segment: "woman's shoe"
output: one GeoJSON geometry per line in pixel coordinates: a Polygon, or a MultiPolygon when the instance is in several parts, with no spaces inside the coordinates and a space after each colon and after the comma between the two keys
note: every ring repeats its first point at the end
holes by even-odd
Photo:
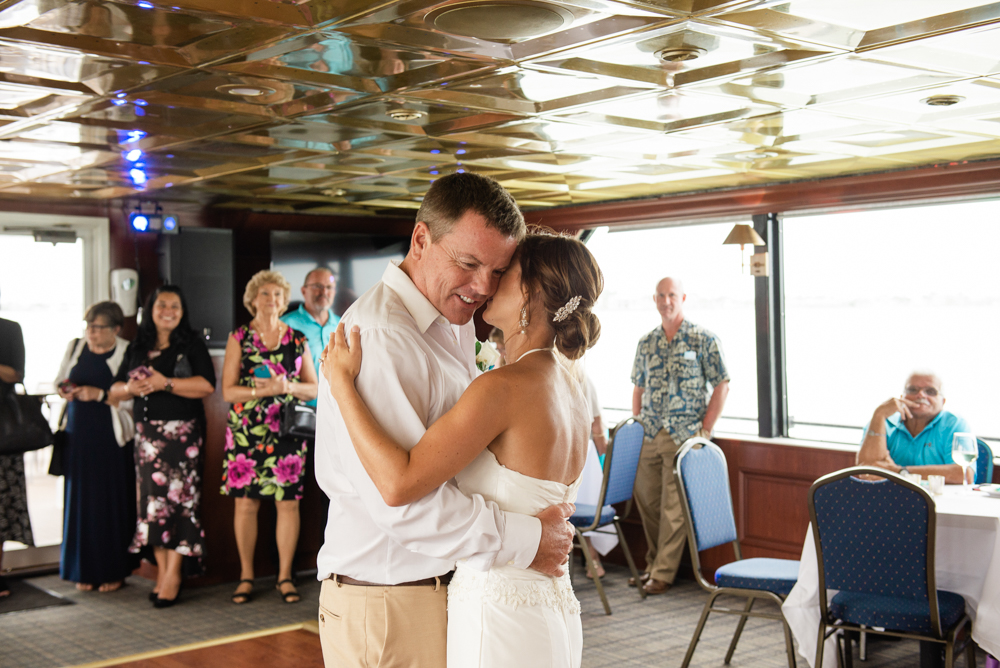
{"type": "Polygon", "coordinates": [[[280,580],[276,585],[276,588],[286,604],[298,603],[301,599],[301,597],[295,586],[295,582],[291,579],[280,580]],[[281,586],[286,583],[290,584],[294,587],[292,590],[282,593],[281,586]]]}
{"type": "Polygon", "coordinates": [[[148,594],[148,598],[151,603],[155,603],[158,597],[158,592],[152,591],[148,594]]]}
{"type": "Polygon", "coordinates": [[[234,592],[231,598],[232,602],[236,604],[244,604],[249,602],[252,600],[253,596],[252,596],[254,580],[250,579],[243,579],[238,582],[237,591],[240,586],[246,583],[250,583],[251,589],[246,592],[234,592]]]}
{"type": "Polygon", "coordinates": [[[183,587],[183,583],[182,583],[173,599],[167,599],[157,596],[153,602],[154,608],[160,609],[172,607],[174,605],[179,601],[183,587]]]}

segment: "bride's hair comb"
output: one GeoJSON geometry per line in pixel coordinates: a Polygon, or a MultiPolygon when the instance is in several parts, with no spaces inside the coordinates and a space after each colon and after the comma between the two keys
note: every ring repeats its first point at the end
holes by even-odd
{"type": "Polygon", "coordinates": [[[580,303],[582,297],[581,295],[577,295],[570,298],[567,303],[556,311],[553,317],[553,322],[560,322],[566,319],[576,310],[580,303]]]}

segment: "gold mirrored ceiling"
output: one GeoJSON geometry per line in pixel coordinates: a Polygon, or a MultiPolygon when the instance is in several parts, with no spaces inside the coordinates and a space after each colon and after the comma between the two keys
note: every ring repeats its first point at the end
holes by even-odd
{"type": "Polygon", "coordinates": [[[435,177],[459,171],[485,172],[501,181],[527,209],[904,168],[943,161],[992,159],[1000,156],[1000,4],[974,0],[422,0],[376,3],[363,0],[126,0],[0,0],[0,198],[76,199],[152,198],[272,211],[338,214],[396,214],[414,209],[435,177]]]}

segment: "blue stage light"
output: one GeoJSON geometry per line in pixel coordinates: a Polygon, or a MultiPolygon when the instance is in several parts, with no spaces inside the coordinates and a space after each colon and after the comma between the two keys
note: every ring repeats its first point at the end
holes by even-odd
{"type": "Polygon", "coordinates": [[[172,215],[168,215],[163,218],[162,226],[164,231],[174,231],[177,227],[177,218],[172,215]]]}
{"type": "Polygon", "coordinates": [[[137,6],[144,9],[150,9],[155,8],[153,4],[144,0],[137,3],[137,6]]]}
{"type": "Polygon", "coordinates": [[[133,149],[128,152],[125,156],[126,160],[132,162],[136,162],[142,157],[143,153],[141,149],[133,149]]]}
{"type": "Polygon", "coordinates": [[[141,185],[146,183],[147,177],[145,173],[140,169],[132,169],[128,172],[133,181],[137,185],[141,185]]]}
{"type": "Polygon", "coordinates": [[[110,101],[112,102],[111,103],[116,106],[121,106],[127,104],[127,100],[119,99],[114,99],[110,101]]]}
{"type": "Polygon", "coordinates": [[[149,228],[149,218],[144,214],[137,212],[130,214],[129,218],[130,224],[133,229],[139,232],[146,232],[149,228]]]}

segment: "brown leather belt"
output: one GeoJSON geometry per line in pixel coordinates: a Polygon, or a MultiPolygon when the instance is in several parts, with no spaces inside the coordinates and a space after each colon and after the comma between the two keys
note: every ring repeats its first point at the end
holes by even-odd
{"type": "Polygon", "coordinates": [[[434,586],[439,582],[446,585],[450,582],[452,575],[451,571],[437,578],[427,578],[415,581],[399,583],[393,585],[363,581],[341,575],[333,574],[329,579],[335,582],[354,586],[373,587],[391,587],[414,586],[434,586]]]}

